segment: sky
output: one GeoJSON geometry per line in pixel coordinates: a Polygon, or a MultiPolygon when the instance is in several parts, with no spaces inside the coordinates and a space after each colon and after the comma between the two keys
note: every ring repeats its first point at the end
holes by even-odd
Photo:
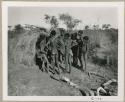
{"type": "MultiPolygon", "coordinates": [[[[9,7],[8,10],[8,25],[15,26],[13,25],[20,24],[29,24],[44,27],[50,27],[49,24],[46,24],[44,19],[44,15],[47,14],[53,16],[53,15],[57,17],[58,17],[58,15],[63,13],[67,13],[74,17],[74,18],[78,19],[82,21],[83,22],[79,24],[77,28],[83,29],[85,25],[89,25],[90,26],[95,24],[99,24],[101,28],[102,23],[103,24],[111,24],[111,27],[114,28],[118,28],[118,11],[116,7],[9,7]]],[[[61,23],[59,26],[65,28],[65,25],[61,23]]]]}

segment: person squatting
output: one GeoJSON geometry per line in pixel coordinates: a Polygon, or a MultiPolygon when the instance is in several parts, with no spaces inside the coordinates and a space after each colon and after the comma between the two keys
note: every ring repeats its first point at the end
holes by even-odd
{"type": "Polygon", "coordinates": [[[84,71],[86,71],[87,54],[88,52],[89,42],[90,44],[89,37],[87,36],[83,36],[83,31],[81,30],[77,31],[79,32],[74,33],[70,34],[72,33],[67,32],[63,29],[59,30],[51,30],[49,35],[43,30],[40,34],[40,35],[37,39],[36,46],[36,50],[35,59],[36,65],[38,65],[40,70],[42,71],[51,72],[54,74],[56,73],[59,74],[62,72],[66,72],[69,73],[71,72],[71,68],[72,66],[76,67],[79,66],[80,69],[84,71]],[[78,61],[80,62],[80,65],[78,65],[78,61]]]}

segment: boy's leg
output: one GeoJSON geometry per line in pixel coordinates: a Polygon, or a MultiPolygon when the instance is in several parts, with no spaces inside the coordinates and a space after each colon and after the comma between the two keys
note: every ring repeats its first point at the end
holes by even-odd
{"type": "Polygon", "coordinates": [[[65,69],[67,72],[68,66],[68,54],[65,54],[65,69]]]}
{"type": "Polygon", "coordinates": [[[55,56],[56,55],[52,54],[52,60],[51,64],[54,72],[55,74],[55,56]]]}
{"type": "Polygon", "coordinates": [[[56,65],[58,69],[58,73],[60,73],[59,63],[58,58],[58,54],[59,53],[55,54],[55,65],[56,65]]]}
{"type": "Polygon", "coordinates": [[[71,55],[69,54],[68,58],[69,68],[68,66],[69,70],[69,73],[71,73],[71,55]]]}
{"type": "Polygon", "coordinates": [[[87,54],[86,52],[83,56],[85,65],[84,68],[86,72],[87,62],[87,54]]]}
{"type": "Polygon", "coordinates": [[[82,70],[84,70],[83,63],[84,59],[82,54],[81,56],[79,56],[80,65],[82,66],[80,66],[82,70]]]}

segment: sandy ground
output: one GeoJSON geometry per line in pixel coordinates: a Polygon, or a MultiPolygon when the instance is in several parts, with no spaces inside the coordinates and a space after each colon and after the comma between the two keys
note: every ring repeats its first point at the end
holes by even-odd
{"type": "MultiPolygon", "coordinates": [[[[48,73],[40,71],[37,66],[33,66],[30,68],[27,67],[23,65],[11,65],[10,67],[8,80],[9,84],[9,95],[26,96],[74,96],[81,95],[81,93],[77,90],[73,88],[67,84],[63,82],[62,82],[52,79],[48,73]]],[[[62,75],[67,77],[68,78],[73,82],[81,87],[85,88],[93,89],[97,89],[101,84],[110,79],[115,78],[116,75],[109,69],[102,68],[97,66],[88,64],[87,68],[88,72],[94,72],[98,75],[90,74],[90,76],[86,73],[76,68],[72,67],[72,69],[71,74],[62,74],[62,75]]],[[[58,75],[57,76],[58,78],[58,75]]]]}

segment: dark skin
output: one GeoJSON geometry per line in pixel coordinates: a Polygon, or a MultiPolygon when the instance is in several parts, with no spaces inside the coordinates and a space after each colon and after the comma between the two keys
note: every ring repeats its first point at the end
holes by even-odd
{"type": "Polygon", "coordinates": [[[80,62],[82,70],[86,71],[86,67],[87,57],[88,48],[89,40],[88,36],[82,37],[84,38],[80,37],[80,39],[76,42],[78,42],[78,58],[80,62]]]}
{"type": "Polygon", "coordinates": [[[73,33],[71,36],[71,38],[74,43],[72,47],[71,48],[73,55],[73,66],[75,66],[76,68],[78,60],[77,55],[78,45],[76,41],[77,37],[77,33],[73,33]]]}
{"type": "Polygon", "coordinates": [[[64,44],[65,50],[64,55],[65,69],[68,70],[68,73],[72,72],[71,71],[71,44],[72,42],[68,33],[66,36],[65,34],[64,40],[64,44]]]}
{"type": "Polygon", "coordinates": [[[50,53],[48,54],[50,58],[49,59],[51,60],[49,60],[53,69],[55,72],[56,74],[56,67],[58,70],[57,74],[58,73],[60,73],[59,65],[58,60],[58,51],[56,46],[56,42],[58,37],[56,38],[55,39],[56,33],[57,32],[52,32],[50,36],[49,43],[47,45],[50,53]]]}
{"type": "Polygon", "coordinates": [[[45,48],[46,41],[46,37],[43,33],[43,31],[38,38],[36,44],[36,56],[35,54],[36,65],[38,65],[40,70],[43,71],[49,72],[48,71],[48,61],[46,57],[46,52],[44,48],[45,48]]]}

